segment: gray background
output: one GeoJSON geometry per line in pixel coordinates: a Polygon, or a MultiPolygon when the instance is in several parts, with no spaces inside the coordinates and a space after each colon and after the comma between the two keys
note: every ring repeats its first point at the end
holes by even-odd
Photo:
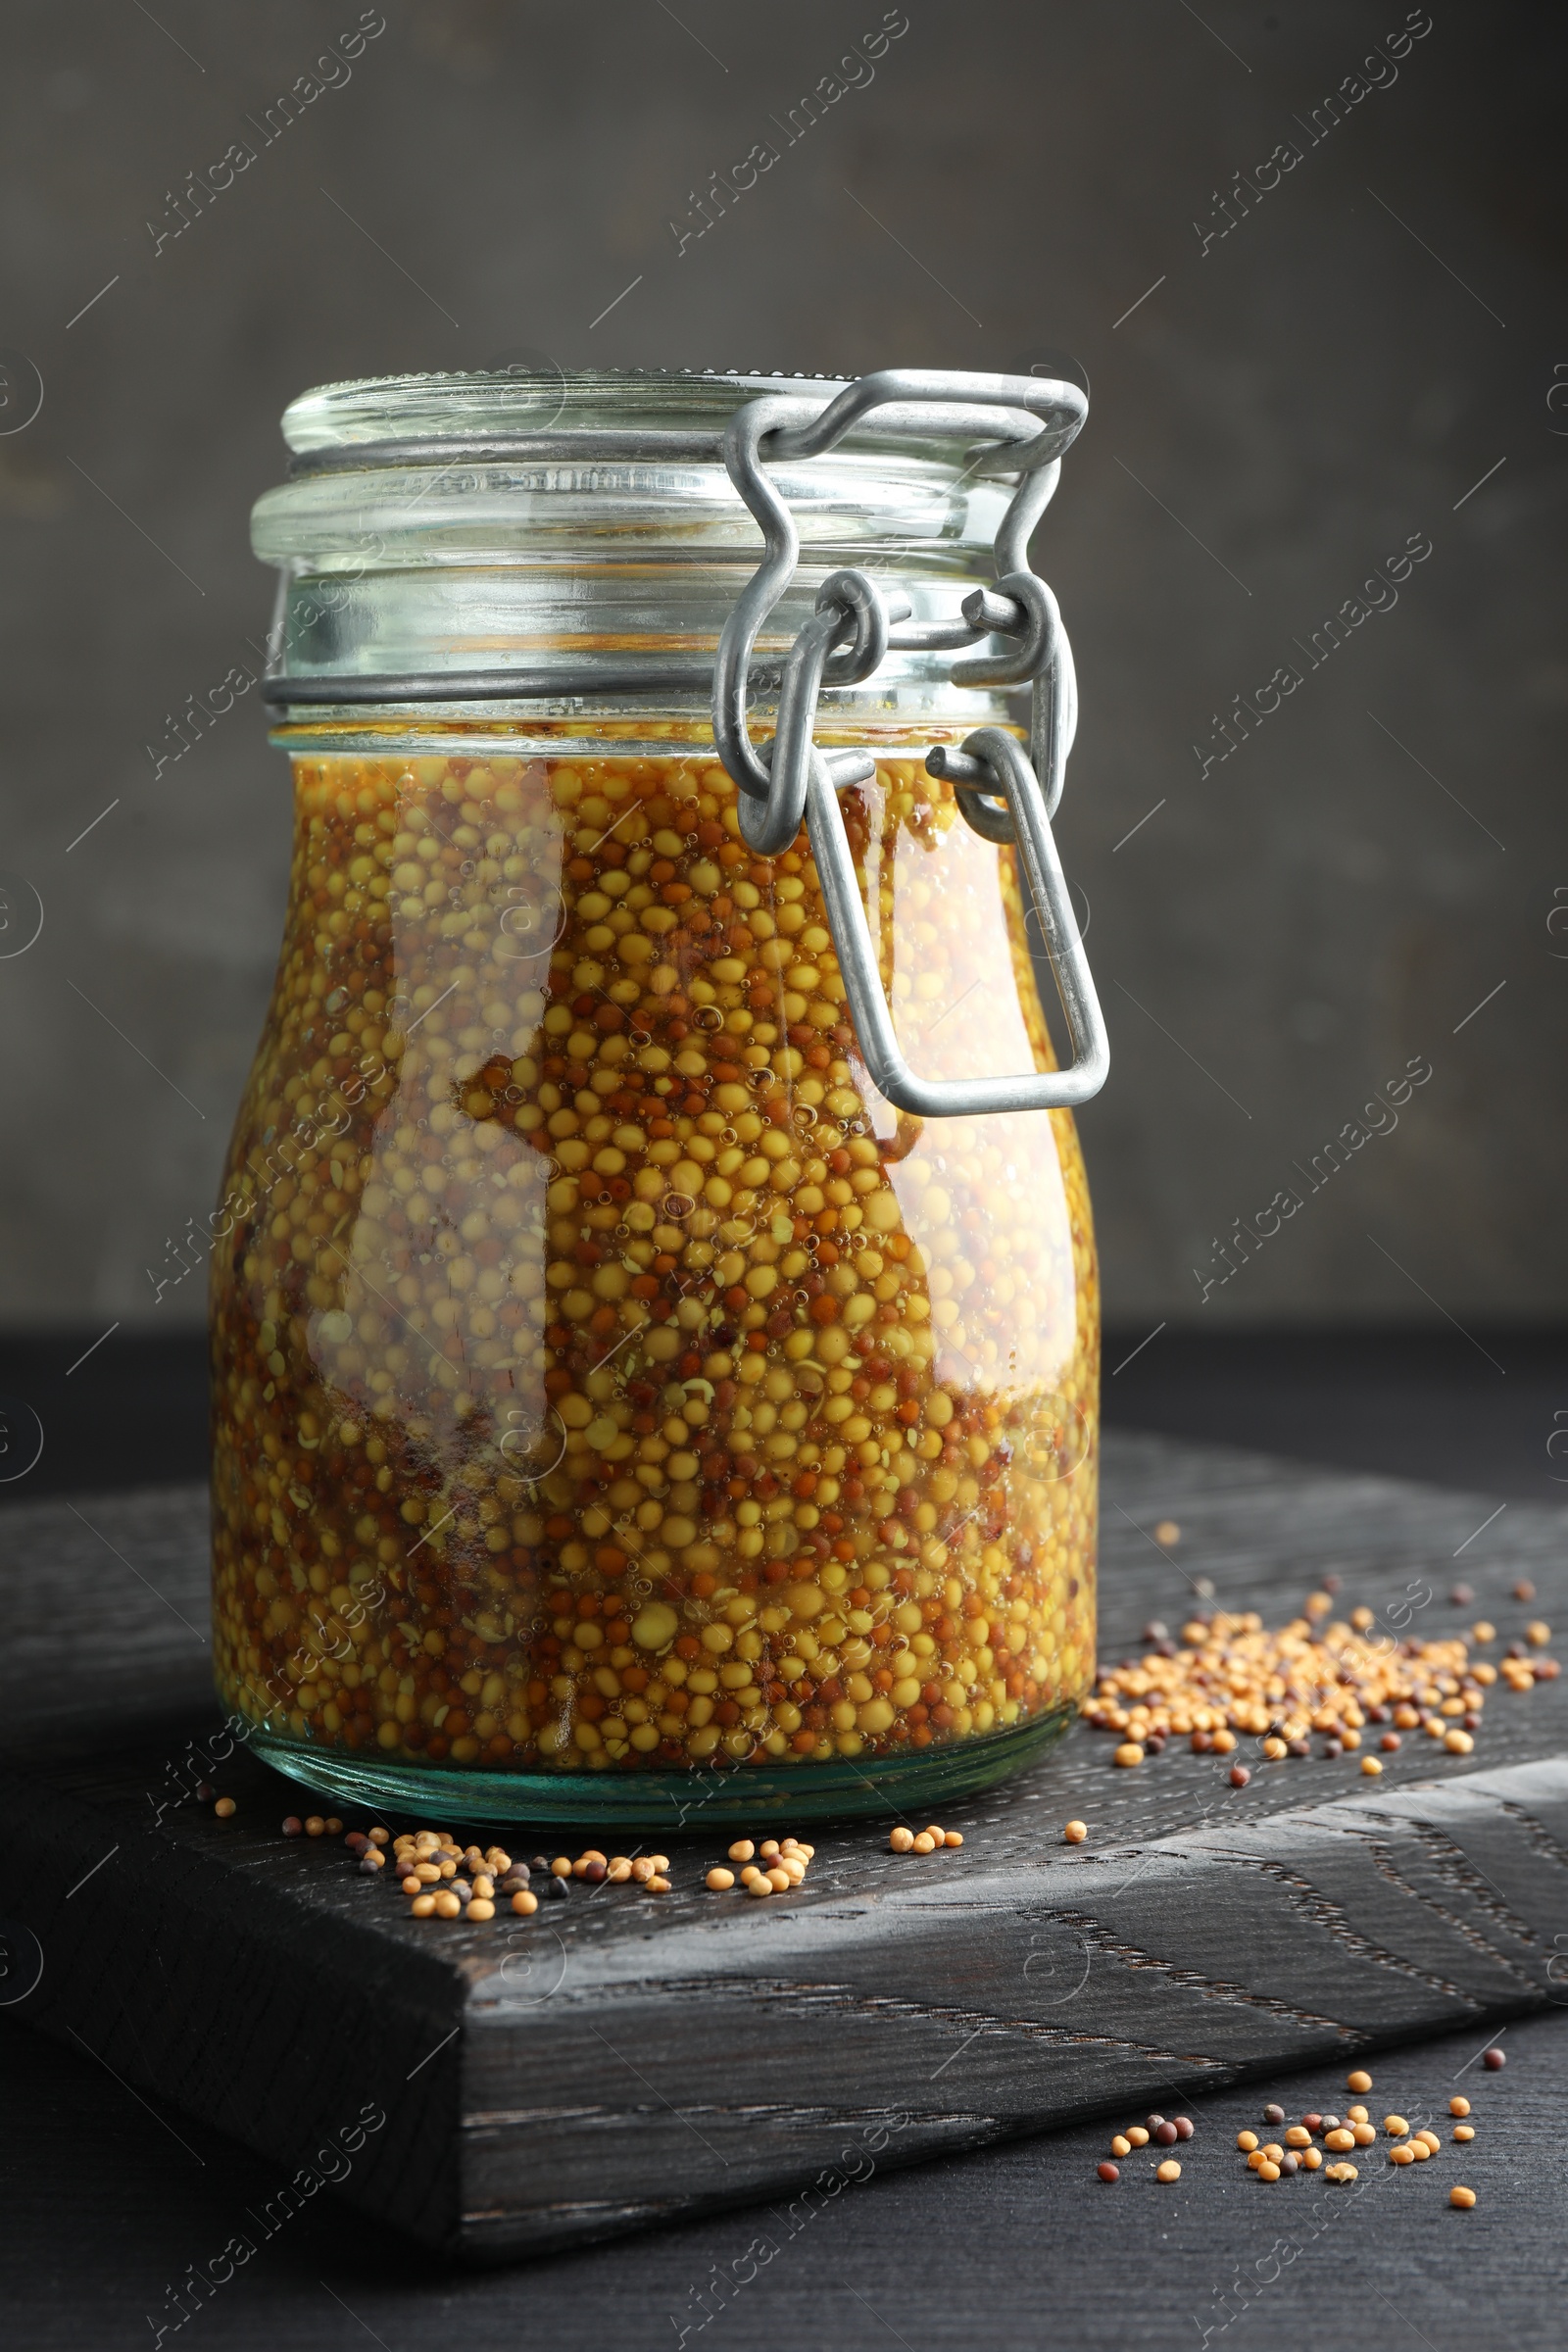
{"type": "Polygon", "coordinates": [[[1091,416],[1035,551],[1074,631],[1084,709],[1061,831],[1113,1037],[1112,1080],[1084,1119],[1112,1320],[1199,1325],[1558,1318],[1568,1298],[1568,1249],[1557,1207],[1568,938],[1547,929],[1568,866],[1548,800],[1568,699],[1558,552],[1568,436],[1568,338],[1560,334],[1562,22],[1542,8],[1443,5],[1397,72],[1315,146],[1298,125],[1406,15],[1402,6],[1115,0],[963,8],[907,0],[908,32],[727,219],[678,257],[668,222],[713,169],[727,170],[884,12],[813,0],[784,10],[616,0],[590,13],[501,0],[386,0],[387,30],[188,230],[155,256],[148,228],[191,166],[205,169],[359,12],[275,2],[261,12],[92,0],[11,9],[0,162],[1,339],[42,374],[42,412],[0,441],[4,688],[0,864],[42,900],[42,935],[0,966],[0,1081],[10,1136],[0,1182],[0,1325],[188,1326],[202,1317],[200,1276],[152,1298],[167,1240],[206,1211],[271,979],[289,849],[286,777],[252,696],[156,782],[144,746],[264,635],[271,584],[248,555],[249,503],[282,472],[276,416],[299,389],[339,376],[489,363],[530,345],[570,366],[707,365],[858,372],[886,363],[996,368],[1065,350],[1092,381],[1091,416]],[[1200,778],[1193,744],[1414,532],[1434,554],[1234,759],[1200,778]],[[1435,1072],[1404,1112],[1205,1304],[1192,1268],[1218,1274],[1211,1240],[1262,1206],[1414,1054],[1435,1072]],[[1231,234],[1200,249],[1219,190],[1294,136],[1305,159],[1231,234]]]}

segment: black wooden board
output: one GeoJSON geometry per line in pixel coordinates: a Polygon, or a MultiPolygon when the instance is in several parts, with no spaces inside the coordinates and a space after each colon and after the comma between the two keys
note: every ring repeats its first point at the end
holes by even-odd
{"type": "MultiPolygon", "coordinates": [[[[1268,1767],[1238,1792],[1214,1762],[1175,1747],[1131,1775],[1112,1770],[1108,1740],[1082,1728],[1016,1783],[949,1813],[968,1840],[960,1853],[898,1860],[868,1827],[821,1832],[808,1887],[767,1906],[712,1897],[700,1885],[721,1834],[671,1843],[677,1891],[657,1899],[611,1887],[482,1929],[421,1926],[333,1846],[281,1840],[275,1824],[299,1793],[242,1753],[213,1776],[240,1806],[228,1824],[188,1803],[155,1816],[215,1712],[205,1690],[205,1517],[199,1493],[13,1508],[0,1522],[8,1640],[3,1658],[9,2010],[289,2167],[340,2172],[339,2193],[424,2243],[496,2258],[761,2198],[787,2201],[857,2148],[887,2166],[1461,2027],[1480,2031],[1550,1999],[1568,1890],[1568,1704],[1562,1683],[1493,1700],[1475,1755],[1459,1760],[1409,1740],[1374,1788],[1348,1759],[1268,1767]],[[1092,1824],[1084,1848],[1058,1842],[1069,1814],[1092,1824]]],[[[1148,1615],[1180,1615],[1200,1584],[1222,1604],[1281,1618],[1330,1569],[1377,1609],[1417,1601],[1422,1630],[1489,1614],[1504,1633],[1568,1603],[1567,1514],[1481,1499],[1124,1436],[1106,1445],[1102,1655],[1121,1655],[1148,1615]],[[1185,1531],[1170,1557],[1148,1532],[1167,1515],[1185,1531]],[[1462,1617],[1446,1596],[1461,1573],[1476,1593],[1462,1617]],[[1539,1588],[1528,1611],[1507,1596],[1521,1573],[1539,1588]]]]}

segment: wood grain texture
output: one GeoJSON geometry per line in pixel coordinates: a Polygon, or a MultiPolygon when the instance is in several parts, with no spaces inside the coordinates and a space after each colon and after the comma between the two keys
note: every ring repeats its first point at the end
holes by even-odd
{"type": "MultiPolygon", "coordinates": [[[[213,1722],[200,1641],[206,1557],[199,1497],[179,1492],[89,1506],[90,1526],[60,1505],[9,1512],[0,1528],[14,1634],[4,1670],[6,1801],[23,1849],[4,1907],[38,1940],[44,1976],[13,2011],[289,2167],[370,2105],[385,2112],[341,2193],[422,2243],[497,2258],[762,2198],[789,2200],[852,2150],[875,2145],[881,2168],[1456,2027],[1485,2028],[1547,2001],[1568,1886],[1568,1712],[1561,1684],[1494,1702],[1477,1756],[1435,1763],[1428,1742],[1406,1745],[1373,1791],[1351,1764],[1289,1763],[1236,1792],[1211,1761],[1174,1749],[1134,1775],[1108,1769],[1109,1741],[1081,1730],[1021,1780],[963,1808],[964,1850],[924,1863],[889,1857],[866,1829],[822,1834],[808,1890],[767,1907],[716,1901],[699,1884],[717,1838],[686,1840],[662,1902],[607,1888],[488,1929],[426,1929],[333,1849],[280,1840],[274,1823],[298,1796],[243,1753],[217,1776],[241,1808],[230,1824],[189,1805],[154,1818],[189,1734],[213,1722]],[[1058,1823],[1075,1811],[1093,1824],[1088,1846],[1062,1848],[1058,1823]]],[[[1152,1610],[1170,1618],[1205,1578],[1225,1604],[1283,1614],[1330,1565],[1376,1607],[1424,1580],[1426,1626],[1459,1621],[1444,1599],[1454,1551],[1488,1514],[1484,1501],[1151,1441],[1107,1447],[1104,1653],[1116,1654],[1152,1610]],[[1183,1524],[1178,1567],[1141,1532],[1168,1513],[1183,1524]]],[[[1509,1584],[1527,1570],[1548,1618],[1563,1599],[1564,1514],[1516,1508],[1463,1553],[1476,1604],[1510,1631],[1509,1584]]]]}

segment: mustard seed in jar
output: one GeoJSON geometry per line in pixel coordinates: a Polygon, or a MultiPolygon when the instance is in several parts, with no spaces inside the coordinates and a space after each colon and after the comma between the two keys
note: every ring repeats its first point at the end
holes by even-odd
{"type": "MultiPolygon", "coordinates": [[[[973,1138],[873,1135],[813,877],[797,853],[764,871],[734,837],[734,790],[713,762],[452,759],[300,760],[296,902],[271,1018],[230,1158],[234,1281],[218,1284],[216,1536],[220,1677],[234,1704],[310,1748],[397,1763],[514,1774],[880,1759],[968,1740],[1075,1703],[1092,1672],[1092,1482],[1056,1474],[1093,1420],[1092,1272],[1080,1162],[1064,1113],[974,1122],[973,1138]],[[551,847],[563,877],[561,941],[520,1005],[492,903],[514,857],[540,865],[551,847]],[[1054,1227],[1007,1175],[1027,1147],[1012,1125],[1053,1131],[1067,1189],[1054,1227]],[[1071,1420],[1020,1373],[1031,1351],[1048,1379],[1061,1331],[1081,1369],[1071,1420]],[[278,1161],[277,1135],[330,1112],[330,1136],[278,1161]]],[[[952,832],[952,790],[899,761],[891,840],[952,832]]],[[[921,976],[961,995],[975,962],[959,931],[921,976]]]]}

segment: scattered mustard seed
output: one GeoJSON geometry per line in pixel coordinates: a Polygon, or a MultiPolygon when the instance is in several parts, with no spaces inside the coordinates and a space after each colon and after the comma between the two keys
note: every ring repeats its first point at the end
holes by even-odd
{"type": "Polygon", "coordinates": [[[1449,2203],[1453,2208],[1468,2209],[1474,2206],[1477,2200],[1475,2191],[1467,2186],[1456,2184],[1449,2189],[1449,2203]]]}
{"type": "Polygon", "coordinates": [[[1064,1841],[1074,1844],[1083,1842],[1088,1837],[1087,1825],[1079,1819],[1068,1820],[1064,1826],[1063,1833],[1064,1841]]]}
{"type": "Polygon", "coordinates": [[[235,1799],[224,1797],[217,1800],[214,1810],[217,1817],[226,1819],[232,1816],[237,1809],[235,1799]]]}

